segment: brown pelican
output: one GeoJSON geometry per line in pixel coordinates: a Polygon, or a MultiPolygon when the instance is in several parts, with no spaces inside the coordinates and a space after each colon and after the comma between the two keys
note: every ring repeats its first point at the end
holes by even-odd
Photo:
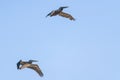
{"type": "Polygon", "coordinates": [[[58,15],[64,17],[69,18],[71,20],[75,20],[70,14],[63,12],[63,10],[64,8],[68,8],[66,5],[66,7],[60,7],[59,9],[51,11],[49,14],[48,13],[46,17],[49,16],[51,17],[54,16],[58,15]]]}
{"type": "Polygon", "coordinates": [[[35,70],[42,78],[43,74],[41,70],[37,64],[32,64],[32,62],[39,62],[35,60],[24,61],[20,60],[17,64],[17,69],[29,68],[35,70]]]}

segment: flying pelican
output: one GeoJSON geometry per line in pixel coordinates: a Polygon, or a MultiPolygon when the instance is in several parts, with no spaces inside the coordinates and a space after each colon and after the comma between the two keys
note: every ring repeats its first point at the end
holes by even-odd
{"type": "Polygon", "coordinates": [[[63,17],[68,18],[71,20],[75,20],[70,14],[63,12],[63,10],[64,8],[68,8],[66,5],[65,7],[60,7],[59,9],[51,11],[50,13],[46,15],[47,16],[45,17],[50,16],[50,17],[58,15],[63,17]]]}
{"type": "Polygon", "coordinates": [[[32,62],[39,62],[35,60],[24,61],[20,60],[17,64],[17,69],[29,68],[35,70],[42,78],[43,76],[43,74],[41,70],[37,64],[32,64],[32,62]]]}

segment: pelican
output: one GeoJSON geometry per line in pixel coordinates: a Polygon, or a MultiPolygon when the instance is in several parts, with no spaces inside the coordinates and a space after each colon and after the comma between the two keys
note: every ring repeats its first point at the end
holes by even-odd
{"type": "Polygon", "coordinates": [[[64,6],[66,7],[61,7],[59,9],[51,11],[50,13],[46,15],[46,17],[50,16],[50,17],[58,15],[63,17],[68,18],[71,20],[75,20],[70,14],[63,12],[63,10],[64,8],[68,8],[68,6],[64,6]]]}
{"type": "Polygon", "coordinates": [[[41,70],[37,64],[32,64],[32,62],[39,62],[37,60],[33,60],[25,61],[20,60],[17,64],[17,69],[21,69],[20,70],[25,68],[29,68],[35,70],[42,78],[43,76],[43,74],[41,70]]]}

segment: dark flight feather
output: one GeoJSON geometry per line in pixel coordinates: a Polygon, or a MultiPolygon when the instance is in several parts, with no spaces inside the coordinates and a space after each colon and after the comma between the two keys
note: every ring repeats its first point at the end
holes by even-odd
{"type": "Polygon", "coordinates": [[[71,20],[76,20],[69,14],[64,12],[60,12],[59,15],[60,16],[67,18],[69,18],[71,20]]]}

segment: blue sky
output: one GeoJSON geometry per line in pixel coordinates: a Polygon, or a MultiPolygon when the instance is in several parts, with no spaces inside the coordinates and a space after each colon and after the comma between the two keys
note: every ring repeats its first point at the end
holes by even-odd
{"type": "Polygon", "coordinates": [[[0,73],[1,75],[0,80],[56,80],[120,80],[120,9],[119,0],[83,0],[43,0],[0,0],[0,58],[1,64],[0,73]],[[35,71],[29,69],[17,70],[16,68],[16,64],[20,59],[25,60],[34,59],[40,61],[35,64],[38,64],[42,70],[44,74],[43,78],[39,77],[35,71]],[[70,13],[71,15],[75,17],[76,21],[71,21],[68,19],[59,16],[53,17],[44,17],[51,11],[59,8],[61,6],[69,6],[69,8],[65,9],[64,8],[64,12],[70,13]]]}

